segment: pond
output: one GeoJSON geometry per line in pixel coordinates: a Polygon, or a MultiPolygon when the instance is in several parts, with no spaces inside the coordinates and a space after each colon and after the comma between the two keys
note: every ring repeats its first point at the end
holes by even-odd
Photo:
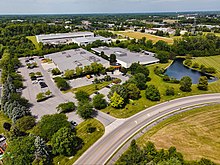
{"type": "Polygon", "coordinates": [[[165,74],[172,78],[173,77],[177,79],[178,80],[179,80],[183,77],[185,76],[189,76],[192,80],[193,85],[194,84],[197,84],[199,80],[199,79],[201,76],[205,76],[207,77],[209,82],[213,82],[217,80],[218,79],[210,75],[194,70],[187,67],[183,65],[183,63],[184,59],[182,58],[177,58],[167,69],[165,72],[165,74]]]}

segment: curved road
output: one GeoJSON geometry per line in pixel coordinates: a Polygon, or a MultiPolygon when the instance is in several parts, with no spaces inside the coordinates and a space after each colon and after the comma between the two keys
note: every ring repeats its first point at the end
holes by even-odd
{"type": "Polygon", "coordinates": [[[207,94],[205,95],[199,95],[182,98],[163,103],[149,108],[129,118],[122,124],[108,134],[106,134],[101,138],[82,155],[74,164],[84,165],[99,164],[105,164],[111,156],[115,153],[117,149],[133,135],[145,126],[158,118],[159,118],[174,111],[184,108],[201,104],[209,103],[218,102],[220,101],[220,94],[207,94]]]}

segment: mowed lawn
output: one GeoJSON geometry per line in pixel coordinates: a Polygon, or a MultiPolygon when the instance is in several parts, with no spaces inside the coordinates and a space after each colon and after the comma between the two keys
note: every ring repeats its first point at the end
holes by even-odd
{"type": "Polygon", "coordinates": [[[5,115],[1,112],[0,113],[0,134],[5,134],[5,129],[4,131],[3,125],[6,121],[7,122],[11,123],[10,119],[5,115]]]}
{"type": "Polygon", "coordinates": [[[154,35],[148,34],[149,33],[134,32],[123,31],[119,31],[114,33],[119,34],[120,34],[128,37],[138,39],[143,39],[141,38],[146,37],[147,40],[152,40],[153,42],[154,43],[155,43],[160,40],[162,40],[170,44],[174,44],[173,43],[174,40],[172,38],[162,37],[154,35]]]}
{"type": "Polygon", "coordinates": [[[198,160],[203,157],[211,160],[219,164],[220,164],[220,106],[219,104],[217,105],[213,105],[199,108],[186,112],[176,115],[166,120],[154,127],[149,131],[137,140],[138,144],[143,147],[146,142],[150,141],[154,142],[157,148],[162,148],[167,149],[172,146],[175,146],[179,152],[181,152],[186,160],[198,160]]]}
{"type": "Polygon", "coordinates": [[[58,164],[58,161],[60,165],[72,165],[87,149],[91,146],[104,134],[105,130],[104,126],[98,120],[94,119],[89,119],[79,124],[76,128],[77,136],[82,139],[84,144],[82,148],[72,157],[58,156],[54,158],[53,162],[54,164],[58,164]],[[87,125],[90,124],[91,124],[92,127],[96,127],[96,131],[92,133],[87,133],[87,125]]]}
{"type": "Polygon", "coordinates": [[[32,40],[32,42],[35,46],[36,50],[40,50],[41,49],[38,42],[37,41],[36,36],[27,36],[27,40],[28,38],[31,42],[32,40]]]}
{"type": "MultiPolygon", "coordinates": [[[[204,57],[196,57],[196,58],[192,60],[194,64],[196,62],[200,65],[202,64],[206,66],[207,67],[214,67],[216,69],[217,73],[213,75],[219,78],[217,79],[220,79],[220,55],[216,56],[204,57]]],[[[209,88],[210,91],[215,92],[220,92],[220,80],[217,81],[212,83],[210,83],[209,88]]]]}
{"type": "Polygon", "coordinates": [[[69,92],[76,93],[76,92],[81,90],[86,92],[90,95],[97,91],[98,90],[99,90],[107,86],[113,82],[110,81],[108,82],[104,82],[97,84],[93,84],[77,88],[73,88],[69,90],[64,92],[65,93],[69,92]]]}
{"type": "Polygon", "coordinates": [[[149,77],[151,78],[151,81],[146,84],[150,85],[151,84],[156,86],[159,90],[161,95],[161,100],[159,101],[151,101],[145,98],[145,90],[141,91],[141,96],[142,96],[139,100],[135,100],[131,103],[127,104],[123,109],[116,109],[110,106],[102,110],[103,112],[108,113],[113,116],[119,118],[126,118],[131,116],[147,108],[157,104],[160,103],[182,97],[193,95],[201,94],[205,94],[217,92],[220,92],[220,81],[218,80],[217,82],[211,83],[209,85],[209,89],[208,91],[204,91],[198,90],[197,85],[197,84],[192,85],[192,91],[190,92],[183,92],[179,89],[180,85],[179,84],[169,83],[163,81],[162,78],[155,74],[154,73],[154,69],[156,66],[160,66],[161,68],[165,68],[171,63],[166,63],[168,64],[155,64],[148,66],[150,73],[149,77]],[[166,96],[165,94],[167,86],[174,87],[175,91],[175,95],[173,96],[166,96]]]}

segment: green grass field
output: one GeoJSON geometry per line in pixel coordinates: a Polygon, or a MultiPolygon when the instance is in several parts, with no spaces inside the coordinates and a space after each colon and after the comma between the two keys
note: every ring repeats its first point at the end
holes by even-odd
{"type": "Polygon", "coordinates": [[[128,37],[138,39],[143,39],[141,38],[146,37],[147,40],[151,40],[155,43],[160,40],[162,40],[170,44],[173,44],[173,40],[172,38],[162,37],[158,36],[145,33],[137,32],[120,31],[119,31],[114,33],[119,34],[120,34],[128,37]]]}
{"type": "MultiPolygon", "coordinates": [[[[217,71],[216,74],[213,75],[217,77],[220,79],[220,55],[216,56],[204,57],[197,57],[191,61],[194,63],[196,62],[200,65],[202,64],[206,66],[207,67],[214,67],[216,70],[217,71]]],[[[214,82],[209,85],[209,90],[213,92],[220,92],[220,80],[219,80],[215,82],[214,82]]]]}
{"type": "Polygon", "coordinates": [[[0,134],[5,134],[5,129],[4,131],[3,124],[4,122],[8,122],[11,123],[10,119],[1,112],[0,113],[0,134]]]}
{"type": "Polygon", "coordinates": [[[32,42],[35,46],[36,50],[41,50],[41,49],[38,42],[37,41],[36,36],[27,36],[27,40],[28,38],[31,42],[32,40],[32,42]]]}
{"type": "Polygon", "coordinates": [[[58,161],[60,165],[72,165],[87,149],[92,145],[104,134],[105,130],[104,126],[97,120],[95,119],[89,119],[79,124],[76,128],[77,132],[77,136],[81,138],[83,140],[84,144],[82,148],[72,157],[58,156],[54,158],[53,162],[54,164],[58,164],[58,161]],[[90,126],[96,127],[96,131],[92,133],[87,133],[87,125],[90,124],[92,125],[90,126]]]}
{"type": "Polygon", "coordinates": [[[97,91],[96,88],[99,90],[107,86],[113,82],[110,81],[108,82],[104,82],[97,84],[93,84],[77,88],[73,88],[67,91],[65,91],[65,93],[70,92],[74,93],[81,90],[85,91],[90,95],[97,91]]]}
{"type": "Polygon", "coordinates": [[[150,75],[151,81],[147,83],[157,86],[161,94],[161,100],[156,102],[151,101],[145,98],[145,91],[141,91],[141,95],[142,97],[138,100],[134,100],[134,102],[126,105],[123,109],[116,109],[110,106],[109,106],[101,111],[106,113],[108,112],[113,116],[119,118],[126,118],[131,116],[147,108],[157,104],[160,103],[170,100],[178,98],[192,95],[203,94],[211,93],[220,92],[220,80],[217,81],[209,84],[209,90],[207,91],[202,91],[197,89],[197,84],[192,85],[192,91],[190,92],[182,92],[179,88],[179,84],[168,83],[163,81],[162,78],[155,74],[154,73],[154,67],[159,66],[165,68],[171,63],[166,63],[168,64],[155,64],[148,66],[148,67],[150,71],[150,75]],[[165,93],[166,89],[169,85],[170,86],[174,87],[175,91],[175,95],[173,96],[166,96],[165,93]]]}
{"type": "Polygon", "coordinates": [[[198,160],[203,157],[211,160],[215,162],[220,164],[220,121],[220,104],[195,109],[174,116],[162,122],[150,130],[137,140],[137,144],[143,147],[148,140],[154,142],[157,148],[162,148],[167,149],[172,146],[175,146],[179,152],[181,152],[186,160],[198,160]]]}

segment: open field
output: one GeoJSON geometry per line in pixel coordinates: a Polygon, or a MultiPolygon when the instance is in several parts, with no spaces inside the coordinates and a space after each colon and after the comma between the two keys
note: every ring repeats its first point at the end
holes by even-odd
{"type": "MultiPolygon", "coordinates": [[[[191,61],[194,62],[192,63],[196,62],[200,65],[202,64],[206,66],[207,67],[214,67],[216,70],[217,71],[216,74],[212,74],[215,76],[219,78],[220,79],[220,55],[216,56],[204,57],[197,57],[191,61]]],[[[213,92],[220,92],[220,80],[216,81],[216,82],[210,84],[209,86],[209,90],[213,92]]]]}
{"type": "Polygon", "coordinates": [[[162,37],[158,36],[145,33],[137,32],[136,32],[120,31],[119,32],[115,32],[116,34],[120,34],[131,38],[140,39],[144,37],[146,37],[147,40],[151,40],[155,43],[160,40],[162,40],[170,44],[174,43],[173,42],[173,39],[172,38],[162,37]]]}
{"type": "Polygon", "coordinates": [[[172,146],[175,146],[179,152],[181,152],[186,160],[198,160],[203,157],[211,160],[217,163],[220,163],[220,121],[220,104],[214,105],[199,108],[186,112],[176,115],[162,122],[153,128],[137,140],[138,145],[143,147],[146,142],[150,141],[154,142],[157,148],[162,148],[167,149],[172,146]]]}
{"type": "Polygon", "coordinates": [[[93,84],[77,88],[73,88],[67,91],[65,91],[65,93],[70,92],[74,93],[81,90],[85,91],[90,95],[97,91],[98,90],[99,90],[107,86],[113,82],[110,81],[108,82],[104,82],[97,84],[93,84]]]}
{"type": "Polygon", "coordinates": [[[219,78],[220,78],[220,55],[216,56],[204,57],[196,57],[193,59],[192,60],[193,63],[196,62],[200,65],[202,64],[206,66],[207,67],[214,67],[217,71],[218,72],[215,74],[213,74],[219,78]]]}
{"type": "Polygon", "coordinates": [[[1,111],[0,114],[0,134],[5,134],[5,129],[4,131],[3,124],[4,122],[8,122],[11,123],[10,119],[8,117],[7,119],[7,115],[6,117],[1,111]]]}
{"type": "Polygon", "coordinates": [[[108,112],[113,116],[119,118],[126,118],[131,116],[151,106],[170,100],[178,98],[192,95],[203,94],[220,92],[220,80],[217,81],[209,84],[209,89],[208,91],[204,91],[198,90],[197,85],[198,84],[194,84],[192,87],[192,91],[190,92],[182,92],[179,88],[179,84],[168,83],[163,81],[162,78],[155,74],[154,73],[154,69],[157,65],[158,66],[165,68],[171,63],[166,63],[168,64],[155,64],[148,66],[148,67],[150,71],[150,75],[151,81],[147,83],[157,86],[161,94],[161,100],[156,102],[151,101],[145,98],[145,91],[141,91],[141,95],[142,97],[138,100],[134,100],[133,103],[128,104],[122,109],[116,109],[110,106],[109,106],[101,111],[108,113],[106,112],[108,112]],[[175,95],[173,96],[166,96],[165,93],[166,89],[169,85],[170,86],[174,87],[175,91],[175,95]]]}
{"type": "Polygon", "coordinates": [[[41,49],[39,45],[35,36],[27,36],[27,39],[31,40],[32,42],[35,46],[36,50],[40,50],[41,49]]]}
{"type": "MultiPolygon", "coordinates": [[[[219,37],[220,37],[220,33],[211,33],[214,34],[219,37]]],[[[211,32],[203,32],[203,34],[207,34],[211,32]]]]}
{"type": "Polygon", "coordinates": [[[58,162],[62,165],[72,165],[84,152],[100,138],[104,133],[105,129],[104,127],[98,120],[94,119],[89,119],[79,124],[76,128],[78,138],[79,137],[83,140],[84,144],[82,148],[72,157],[58,156],[54,158],[54,164],[58,164],[58,162]],[[96,127],[96,131],[92,133],[87,133],[87,125],[90,124],[91,124],[92,127],[96,127]]]}

